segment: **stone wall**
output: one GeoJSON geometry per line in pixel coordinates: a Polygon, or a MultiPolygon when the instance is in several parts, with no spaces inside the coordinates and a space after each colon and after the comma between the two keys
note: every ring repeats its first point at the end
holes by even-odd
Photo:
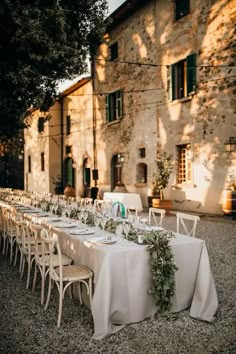
{"type": "Polygon", "coordinates": [[[104,164],[99,166],[101,173],[100,187],[106,189],[110,187],[110,163],[112,156],[118,153],[124,153],[123,180],[129,191],[141,194],[144,205],[147,205],[147,196],[155,163],[156,149],[160,148],[176,157],[176,145],[190,143],[192,155],[192,182],[181,186],[176,183],[176,166],[166,195],[171,198],[176,209],[212,213],[221,213],[222,192],[229,173],[236,168],[235,153],[226,153],[224,143],[231,136],[236,136],[235,100],[234,96],[235,90],[233,58],[235,10],[232,1],[210,1],[198,0],[190,2],[191,13],[178,21],[174,21],[174,11],[173,0],[160,0],[149,3],[125,20],[108,34],[106,38],[107,43],[101,46],[96,67],[96,79],[95,83],[98,105],[100,109],[98,122],[101,128],[101,146],[98,146],[98,155],[103,156],[104,164]],[[167,66],[185,58],[191,53],[197,53],[197,87],[196,94],[186,99],[168,101],[167,92],[167,66]],[[124,89],[124,114],[121,122],[105,124],[105,94],[120,89],[124,89]],[[145,186],[136,182],[136,166],[140,161],[148,165],[148,182],[145,186]],[[117,61],[106,61],[109,57],[108,45],[118,41],[119,55],[117,61]],[[143,159],[137,156],[139,147],[145,147],[147,156],[143,159]]]}

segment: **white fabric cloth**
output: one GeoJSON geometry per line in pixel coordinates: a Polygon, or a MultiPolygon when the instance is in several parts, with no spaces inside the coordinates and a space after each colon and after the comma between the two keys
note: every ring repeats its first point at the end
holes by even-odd
{"type": "Polygon", "coordinates": [[[105,192],[103,196],[103,200],[109,200],[114,201],[112,202],[118,201],[122,202],[125,207],[128,208],[132,209],[136,209],[139,211],[138,212],[143,210],[143,207],[140,195],[139,194],[131,193],[121,193],[109,192],[105,192]]]}
{"type": "MultiPolygon", "coordinates": [[[[86,265],[94,271],[94,291],[91,308],[94,321],[94,339],[101,339],[121,329],[127,324],[141,321],[147,318],[152,318],[156,312],[156,308],[153,296],[148,295],[147,291],[151,288],[152,281],[149,263],[149,254],[145,247],[132,243],[118,243],[110,245],[92,245],[88,242],[89,236],[73,236],[60,231],[61,245],[64,253],[73,258],[74,262],[86,265]]],[[[175,293],[173,300],[172,312],[177,312],[190,307],[190,316],[202,320],[212,322],[218,306],[218,300],[214,282],[210,268],[207,250],[204,241],[179,234],[170,241],[178,270],[175,277],[176,285],[175,293]]]]}

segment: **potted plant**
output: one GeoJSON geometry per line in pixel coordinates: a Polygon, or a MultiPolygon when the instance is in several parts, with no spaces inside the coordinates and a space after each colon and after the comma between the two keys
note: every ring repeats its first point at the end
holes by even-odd
{"type": "Polygon", "coordinates": [[[164,190],[167,188],[171,174],[173,170],[173,164],[172,155],[169,155],[165,152],[161,153],[160,151],[157,151],[156,167],[157,167],[156,171],[153,174],[153,179],[152,188],[158,190],[159,192],[160,197],[158,198],[154,198],[152,201],[152,205],[153,207],[162,208],[166,210],[168,212],[171,207],[171,201],[164,198],[164,190]]]}
{"type": "Polygon", "coordinates": [[[223,211],[225,215],[236,215],[236,174],[234,171],[229,175],[229,179],[226,181],[226,185],[223,196],[223,211]]]}

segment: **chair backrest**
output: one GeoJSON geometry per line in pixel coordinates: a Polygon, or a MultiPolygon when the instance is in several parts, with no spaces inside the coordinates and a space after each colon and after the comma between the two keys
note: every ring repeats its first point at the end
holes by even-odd
{"type": "Polygon", "coordinates": [[[42,248],[46,251],[47,249],[49,256],[49,271],[50,275],[54,280],[58,281],[62,281],[63,275],[63,269],[62,256],[58,235],[49,231],[45,229],[42,229],[40,234],[42,243],[42,248]],[[57,269],[59,263],[59,275],[55,270],[53,264],[53,257],[55,253],[55,249],[58,256],[58,260],[57,269]]]}
{"type": "Polygon", "coordinates": [[[134,208],[126,208],[127,213],[127,217],[129,215],[133,215],[134,217],[138,217],[138,209],[134,208]]]}
{"type": "Polygon", "coordinates": [[[149,213],[148,222],[150,226],[152,222],[153,219],[155,223],[155,225],[160,226],[162,226],[163,220],[165,216],[166,212],[164,209],[162,209],[150,207],[149,209],[149,213]]]}
{"type": "Polygon", "coordinates": [[[177,233],[181,233],[181,229],[183,229],[186,235],[195,237],[197,223],[200,219],[200,217],[195,215],[188,214],[176,212],[177,224],[177,233]]]}

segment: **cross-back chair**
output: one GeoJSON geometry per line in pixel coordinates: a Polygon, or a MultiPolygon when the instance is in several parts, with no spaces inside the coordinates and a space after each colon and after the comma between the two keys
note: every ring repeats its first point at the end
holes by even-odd
{"type": "Polygon", "coordinates": [[[92,299],[92,281],[93,273],[90,269],[85,266],[81,265],[75,265],[75,264],[64,266],[62,260],[62,255],[59,241],[58,236],[54,233],[49,233],[44,228],[41,232],[41,236],[42,242],[49,246],[49,281],[47,301],[46,300],[45,311],[48,307],[49,303],[51,294],[52,282],[54,282],[58,291],[59,295],[59,304],[57,326],[59,328],[61,323],[63,302],[66,290],[73,284],[76,283],[78,284],[79,296],[80,302],[82,305],[81,284],[84,284],[91,303],[92,299]],[[57,255],[58,253],[59,266],[55,267],[53,261],[54,250],[56,247],[57,255]]]}
{"type": "MultiPolygon", "coordinates": [[[[50,259],[49,254],[50,254],[48,245],[43,242],[41,237],[41,233],[43,229],[42,225],[31,224],[31,229],[34,235],[35,245],[35,264],[34,275],[33,286],[32,291],[35,291],[38,270],[40,272],[41,280],[41,305],[45,304],[44,303],[45,284],[49,271],[49,261],[50,259]]],[[[72,263],[72,259],[62,253],[61,258],[62,264],[65,266],[72,263]]],[[[53,267],[59,267],[59,254],[54,253],[52,257],[53,267]]]]}
{"type": "Polygon", "coordinates": [[[155,207],[150,207],[149,210],[148,222],[150,226],[151,225],[153,220],[155,224],[157,226],[162,226],[163,220],[165,216],[166,212],[164,209],[154,208],[155,207]]]}
{"type": "Polygon", "coordinates": [[[177,223],[177,233],[181,233],[182,231],[180,230],[183,230],[186,235],[190,236],[195,237],[196,229],[197,224],[200,219],[200,217],[199,216],[183,213],[178,212],[176,213],[177,223]]]}

